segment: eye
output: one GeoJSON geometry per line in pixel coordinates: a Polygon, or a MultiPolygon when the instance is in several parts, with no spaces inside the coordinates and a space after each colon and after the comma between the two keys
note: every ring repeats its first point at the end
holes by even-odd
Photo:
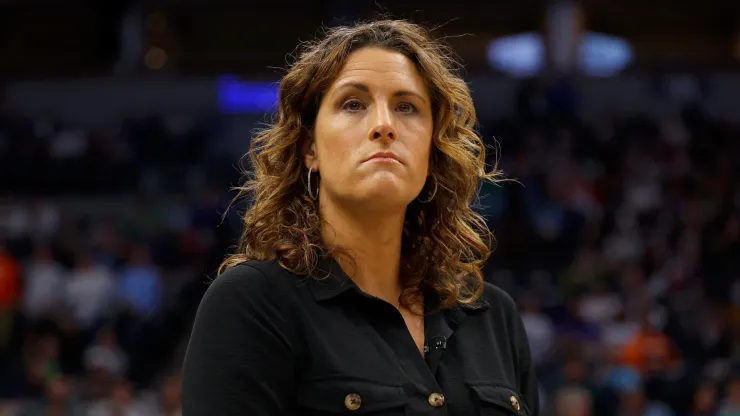
{"type": "Polygon", "coordinates": [[[413,113],[417,112],[417,109],[413,104],[409,103],[400,103],[397,108],[397,112],[398,111],[402,113],[413,113]]]}
{"type": "Polygon", "coordinates": [[[364,107],[363,103],[359,100],[355,99],[352,99],[345,102],[342,107],[344,111],[345,110],[351,112],[356,112],[360,111],[364,109],[364,107]]]}

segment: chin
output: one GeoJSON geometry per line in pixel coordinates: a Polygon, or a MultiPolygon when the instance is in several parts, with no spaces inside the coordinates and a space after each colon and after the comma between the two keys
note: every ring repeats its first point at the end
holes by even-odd
{"type": "Polygon", "coordinates": [[[390,211],[404,209],[417,195],[416,186],[407,179],[390,172],[374,172],[374,174],[365,176],[358,180],[347,181],[338,183],[335,194],[338,200],[352,205],[359,209],[390,211]]]}
{"type": "Polygon", "coordinates": [[[412,193],[402,187],[396,186],[375,186],[366,190],[357,196],[356,200],[368,208],[375,210],[388,210],[405,208],[414,198],[412,193]]]}

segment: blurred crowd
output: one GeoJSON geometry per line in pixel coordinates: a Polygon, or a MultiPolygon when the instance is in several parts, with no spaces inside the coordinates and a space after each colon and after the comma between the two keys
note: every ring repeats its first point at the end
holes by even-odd
{"type": "Polygon", "coordinates": [[[490,279],[513,294],[520,304],[540,379],[545,407],[557,415],[669,416],[740,415],[740,278],[740,125],[712,119],[698,105],[688,104],[677,114],[662,118],[636,114],[606,114],[586,124],[576,116],[577,95],[561,87],[547,92],[524,88],[519,98],[519,119],[495,122],[490,126],[503,148],[501,167],[519,183],[483,188],[480,206],[500,243],[488,266],[490,279]]]}
{"type": "Polygon", "coordinates": [[[222,257],[232,243],[239,228],[233,218],[223,219],[228,188],[239,176],[233,159],[222,168],[208,163],[221,163],[218,156],[203,149],[216,132],[206,123],[186,123],[183,119],[154,117],[101,126],[79,126],[27,118],[7,112],[0,117],[0,415],[180,415],[179,369],[194,311],[222,257]],[[219,188],[208,186],[211,178],[219,188]]]}
{"type": "MultiPolygon", "coordinates": [[[[500,166],[512,181],[482,188],[476,207],[486,218],[499,243],[486,269],[486,278],[508,291],[519,302],[540,379],[542,407],[552,416],[740,416],[740,410],[740,228],[740,126],[711,118],[694,105],[669,118],[610,113],[586,123],[577,116],[577,96],[565,86],[552,90],[525,85],[517,100],[517,116],[500,119],[481,113],[482,135],[501,146],[500,166]]],[[[212,148],[222,120],[192,121],[154,117],[101,126],[74,126],[7,113],[0,116],[0,415],[179,415],[179,367],[195,309],[217,266],[240,230],[234,209],[224,217],[237,176],[237,154],[226,157],[212,148]]]]}

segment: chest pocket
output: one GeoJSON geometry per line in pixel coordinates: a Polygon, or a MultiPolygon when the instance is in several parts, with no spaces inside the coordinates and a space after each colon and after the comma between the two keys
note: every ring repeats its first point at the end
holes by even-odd
{"type": "Polygon", "coordinates": [[[401,385],[385,384],[374,381],[350,378],[338,377],[336,378],[325,378],[317,380],[309,380],[299,386],[298,397],[299,415],[351,414],[364,415],[366,414],[395,416],[404,415],[408,399],[401,385]]]}
{"type": "Polygon", "coordinates": [[[468,386],[471,390],[474,397],[478,399],[477,407],[479,410],[479,415],[486,416],[511,416],[520,415],[525,416],[529,415],[526,405],[516,391],[499,385],[482,383],[469,383],[468,386]]]}

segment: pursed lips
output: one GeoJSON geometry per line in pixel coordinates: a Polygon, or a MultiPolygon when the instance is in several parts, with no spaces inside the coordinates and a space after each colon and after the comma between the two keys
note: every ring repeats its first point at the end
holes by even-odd
{"type": "Polygon", "coordinates": [[[401,163],[400,158],[395,154],[391,152],[380,152],[373,155],[365,161],[368,162],[372,161],[375,162],[382,162],[397,163],[401,163]]]}

